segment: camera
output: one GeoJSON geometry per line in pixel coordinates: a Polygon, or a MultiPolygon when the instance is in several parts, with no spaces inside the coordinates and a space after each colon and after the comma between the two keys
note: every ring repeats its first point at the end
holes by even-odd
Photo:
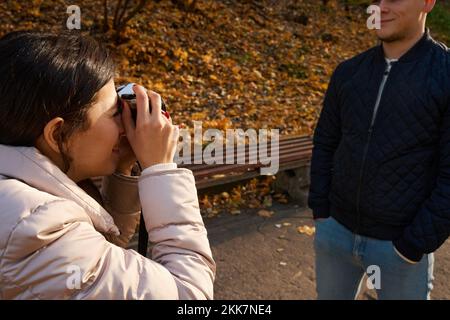
{"type": "MultiPolygon", "coordinates": [[[[131,115],[136,123],[137,112],[136,99],[136,95],[133,90],[134,83],[129,83],[124,85],[117,87],[116,91],[118,95],[119,101],[118,101],[120,113],[123,108],[122,101],[126,101],[130,107],[131,115]]],[[[161,97],[161,112],[165,117],[169,119],[171,117],[167,111],[165,103],[161,97]]],[[[149,98],[149,110],[151,114],[152,109],[151,102],[149,98]]]]}

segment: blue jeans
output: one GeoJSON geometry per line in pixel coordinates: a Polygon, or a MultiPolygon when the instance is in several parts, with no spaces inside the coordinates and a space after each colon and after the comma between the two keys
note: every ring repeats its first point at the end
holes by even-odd
{"type": "Polygon", "coordinates": [[[429,299],[432,288],[434,258],[433,254],[424,255],[421,261],[416,264],[408,262],[398,255],[394,249],[392,242],[356,235],[332,218],[327,219],[316,221],[316,232],[314,243],[316,258],[316,282],[318,299],[342,300],[355,299],[360,291],[361,285],[366,285],[368,281],[362,281],[365,274],[370,277],[369,288],[376,289],[378,299],[401,299],[422,300],[429,299]]]}

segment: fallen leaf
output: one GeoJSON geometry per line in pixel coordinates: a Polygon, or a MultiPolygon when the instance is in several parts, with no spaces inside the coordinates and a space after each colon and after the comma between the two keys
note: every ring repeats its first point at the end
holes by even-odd
{"type": "Polygon", "coordinates": [[[222,196],[223,199],[228,199],[230,197],[228,193],[226,192],[222,192],[221,196],[222,196]]]}
{"type": "Polygon", "coordinates": [[[302,271],[300,271],[296,273],[292,278],[292,280],[294,280],[302,275],[302,271]]]}
{"type": "Polygon", "coordinates": [[[205,54],[207,55],[203,55],[202,58],[203,62],[207,64],[210,64],[213,58],[212,57],[210,54],[205,54]]]}
{"type": "Polygon", "coordinates": [[[258,213],[259,216],[266,218],[270,218],[274,213],[273,211],[263,210],[259,210],[258,213]]]}
{"type": "Polygon", "coordinates": [[[256,69],[252,71],[254,72],[254,73],[258,78],[263,79],[263,77],[261,73],[257,70],[256,69]]]}
{"type": "Polygon", "coordinates": [[[310,227],[306,225],[305,225],[297,228],[297,231],[302,234],[307,234],[309,236],[313,235],[315,232],[315,227],[310,227]]]}

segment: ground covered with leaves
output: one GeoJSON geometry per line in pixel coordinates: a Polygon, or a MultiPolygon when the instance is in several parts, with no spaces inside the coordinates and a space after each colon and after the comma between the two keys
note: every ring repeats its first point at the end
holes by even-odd
{"type": "MultiPolygon", "coordinates": [[[[191,128],[193,120],[202,120],[205,128],[279,128],[281,134],[308,134],[312,132],[331,73],[338,63],[375,44],[373,36],[364,26],[368,16],[360,8],[347,12],[335,2],[331,1],[327,6],[323,6],[321,1],[211,1],[197,0],[195,12],[187,12],[174,5],[171,1],[150,2],[129,24],[123,35],[123,43],[117,45],[112,39],[112,33],[102,34],[100,28],[103,11],[102,1],[87,1],[75,1],[81,8],[82,32],[89,33],[108,43],[117,58],[118,66],[118,82],[129,81],[138,82],[161,93],[169,106],[175,120],[191,128]]],[[[3,2],[0,6],[1,35],[9,31],[22,29],[45,30],[64,30],[68,15],[65,8],[74,1],[27,0],[3,2]]]]}

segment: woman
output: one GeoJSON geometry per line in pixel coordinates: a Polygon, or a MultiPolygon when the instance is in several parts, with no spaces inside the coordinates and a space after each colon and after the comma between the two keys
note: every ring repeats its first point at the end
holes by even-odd
{"type": "Polygon", "coordinates": [[[114,65],[106,49],[92,39],[76,35],[63,34],[59,35],[28,32],[15,32],[0,38],[0,187],[0,299],[212,299],[215,265],[199,209],[194,179],[191,171],[179,168],[173,162],[178,136],[177,127],[161,114],[161,96],[140,86],[133,87],[137,97],[137,119],[135,125],[128,104],[120,110],[114,82],[114,65]],[[150,240],[154,245],[151,260],[125,248],[136,228],[141,206],[150,240]],[[94,176],[104,176],[100,194],[88,181],[94,176]],[[137,159],[143,170],[139,177],[130,175],[137,159]],[[152,108],[149,113],[149,98],[152,108]]]}

